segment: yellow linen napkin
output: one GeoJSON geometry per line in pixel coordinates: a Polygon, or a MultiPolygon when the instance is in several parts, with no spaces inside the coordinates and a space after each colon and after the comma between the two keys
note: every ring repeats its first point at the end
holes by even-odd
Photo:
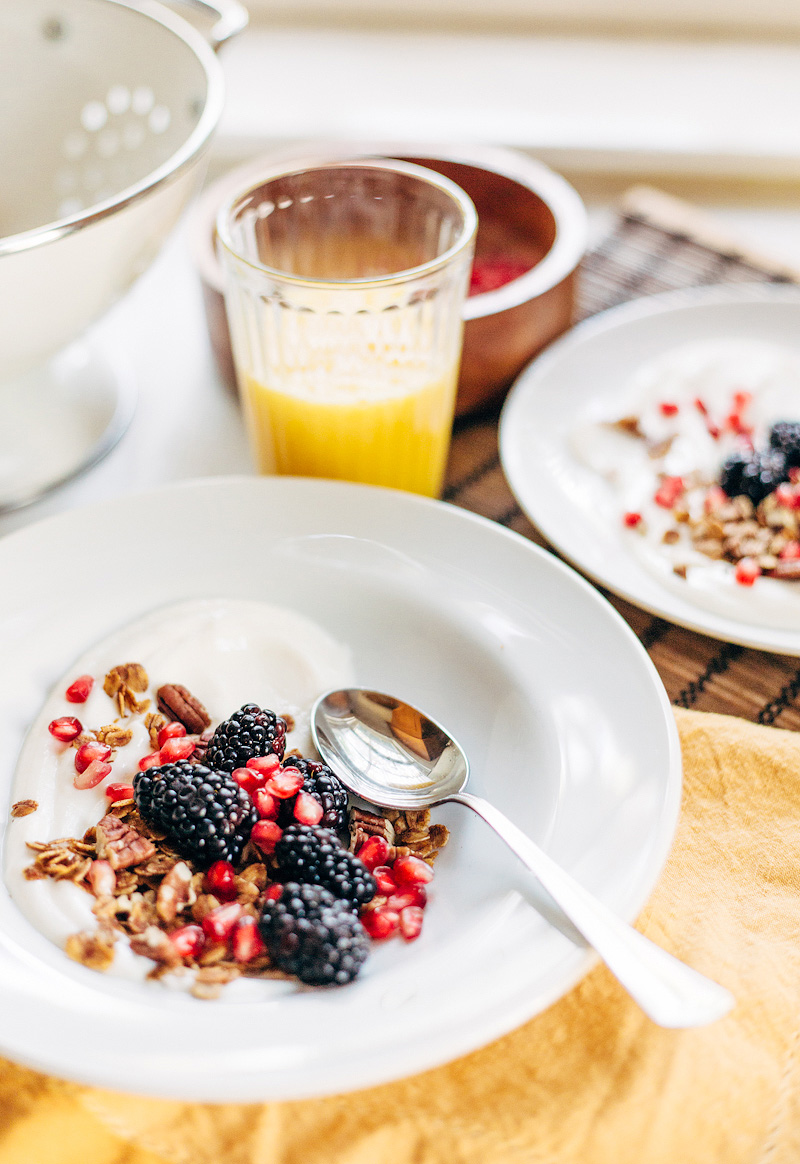
{"type": "Polygon", "coordinates": [[[652,938],[732,990],[739,1002],[730,1016],[709,1028],[685,1032],[662,1031],[645,1018],[602,965],[550,1010],[486,1048],[424,1075],[347,1096],[279,1104],[213,1106],[142,1099],[61,1083],[11,1065],[0,1066],[0,1164],[258,1164],[759,1164],[798,1164],[800,1150],[800,735],[728,717],[678,710],[685,768],[684,802],[672,855],[639,925],[652,938]]]}

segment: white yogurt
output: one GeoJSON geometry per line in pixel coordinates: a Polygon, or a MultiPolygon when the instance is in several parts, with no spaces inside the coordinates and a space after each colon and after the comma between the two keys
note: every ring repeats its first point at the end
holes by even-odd
{"type": "MultiPolygon", "coordinates": [[[[133,740],[116,754],[111,775],[94,789],[75,790],[74,748],[54,740],[46,726],[59,716],[77,716],[86,730],[110,724],[119,716],[117,705],[103,690],[103,677],[113,666],[134,661],[144,665],[151,687],[138,699],[150,698],[155,711],[155,691],[167,682],[187,687],[207,708],[213,726],[249,702],[291,716],[295,725],[287,737],[287,749],[298,748],[304,756],[314,756],[309,723],[310,706],[323,691],[353,683],[351,652],[321,627],[290,609],[245,600],[199,600],[164,607],[121,629],[86,652],[56,685],[26,737],[15,775],[11,802],[32,798],[39,804],[36,813],[9,821],[4,878],[13,898],[37,929],[62,947],[70,933],[97,928],[91,909],[94,897],[70,882],[49,880],[27,881],[21,872],[35,857],[25,842],[81,835],[105,814],[108,802],[103,789],[111,782],[130,782],[141,758],[152,750],[142,714],[126,718],[121,725],[133,729],[133,740]],[[63,694],[74,678],[89,673],[97,680],[86,704],[68,703],[63,694]]],[[[119,936],[110,974],[143,979],[154,963],[131,953],[124,935],[119,936]]]]}
{"type": "Polygon", "coordinates": [[[735,434],[723,429],[736,392],[750,392],[752,400],[741,413],[752,429],[756,447],[767,447],[770,426],[779,420],[800,420],[800,358],[791,351],[761,342],[733,338],[686,345],[663,354],[641,367],[616,401],[613,414],[594,405],[570,436],[570,449],[577,460],[604,477],[614,500],[607,517],[622,524],[625,512],[641,513],[644,526],[623,531],[626,547],[662,584],[696,605],[733,619],[768,627],[800,629],[800,584],[762,577],[750,588],[737,584],[731,564],[713,560],[692,548],[687,529],[673,546],[662,543],[663,532],[676,526],[670,511],[656,504],[654,498],[662,474],[699,482],[683,499],[691,513],[700,511],[707,486],[718,479],[722,462],[738,444],[735,434]],[[624,416],[636,416],[645,439],[638,439],[610,426],[624,416]],[[678,410],[674,417],[662,414],[661,403],[677,404],[678,410]],[[664,455],[652,456],[651,451],[662,442],[671,442],[664,455]],[[677,564],[688,567],[685,580],[673,572],[677,564]],[[709,433],[709,422],[723,430],[718,440],[709,433]],[[707,407],[707,418],[696,405],[698,398],[707,407]]]}

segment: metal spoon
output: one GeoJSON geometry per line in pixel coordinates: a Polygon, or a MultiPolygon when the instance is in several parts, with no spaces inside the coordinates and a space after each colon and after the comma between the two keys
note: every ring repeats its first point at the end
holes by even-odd
{"type": "Polygon", "coordinates": [[[735,1003],[731,993],[695,971],[644,937],[579,885],[507,817],[485,799],[463,792],[469,773],[468,759],[456,741],[437,723],[402,700],[366,689],[350,688],[327,693],[316,700],[311,717],[313,738],[322,757],[351,791],[373,804],[400,809],[419,809],[448,802],[464,804],[484,819],[522,860],[580,935],[598,954],[646,1014],[661,1026],[677,1028],[702,1026],[723,1017],[735,1003]]]}

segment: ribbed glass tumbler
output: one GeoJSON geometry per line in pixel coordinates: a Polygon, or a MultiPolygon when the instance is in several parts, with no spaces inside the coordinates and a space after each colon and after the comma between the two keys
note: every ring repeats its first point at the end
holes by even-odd
{"type": "Polygon", "coordinates": [[[452,425],[463,331],[462,316],[478,219],[469,197],[447,178],[418,166],[384,159],[310,163],[271,173],[227,203],[220,211],[217,226],[220,256],[226,273],[226,304],[237,376],[257,465],[261,472],[348,479],[438,496],[442,486],[452,425]]]}

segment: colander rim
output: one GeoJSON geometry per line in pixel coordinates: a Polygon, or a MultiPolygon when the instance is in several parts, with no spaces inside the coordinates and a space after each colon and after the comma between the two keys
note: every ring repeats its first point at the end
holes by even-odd
{"type": "MultiPolygon", "coordinates": [[[[26,251],[61,239],[105,218],[146,196],[157,187],[175,177],[195,160],[208,144],[221,115],[224,102],[224,81],[221,66],[213,50],[200,33],[188,22],[153,1],[141,6],[124,0],[103,0],[161,25],[185,44],[195,55],[204,70],[207,85],[204,105],[197,123],[189,135],[172,155],[143,178],[109,198],[93,205],[78,213],[0,238],[0,257],[26,251]]],[[[85,3],[87,0],[70,0],[71,3],[85,3]]]]}

